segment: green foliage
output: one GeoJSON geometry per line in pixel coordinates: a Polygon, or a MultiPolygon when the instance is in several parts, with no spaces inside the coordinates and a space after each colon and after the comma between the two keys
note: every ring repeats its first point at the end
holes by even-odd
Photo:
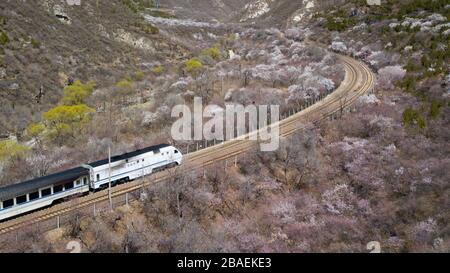
{"type": "Polygon", "coordinates": [[[0,30],[0,45],[6,45],[10,41],[8,36],[5,31],[0,30]]]}
{"type": "Polygon", "coordinates": [[[400,84],[400,87],[406,91],[411,93],[415,91],[416,87],[416,78],[413,76],[410,75],[406,76],[400,84]]]}
{"type": "Polygon", "coordinates": [[[147,22],[142,21],[138,21],[134,23],[134,26],[144,32],[148,34],[157,34],[159,33],[159,29],[151,24],[147,22]]]}
{"type": "Polygon", "coordinates": [[[85,84],[84,85],[81,81],[77,80],[71,85],[65,87],[64,90],[64,96],[62,100],[64,105],[70,106],[71,105],[85,104],[86,103],[86,99],[92,94],[94,88],[94,84],[91,80],[85,84]]]}
{"type": "Polygon", "coordinates": [[[116,95],[120,96],[124,99],[127,95],[128,96],[133,93],[134,89],[134,84],[132,80],[128,78],[124,79],[123,79],[116,83],[117,92],[116,95]]]}
{"type": "Polygon", "coordinates": [[[43,134],[45,130],[45,126],[41,123],[33,123],[29,124],[26,130],[26,133],[28,137],[33,138],[38,138],[43,135],[43,134]]]}
{"type": "Polygon", "coordinates": [[[64,87],[64,96],[62,99],[62,105],[57,106],[42,114],[42,123],[33,123],[29,124],[26,130],[26,134],[31,138],[35,138],[39,140],[46,139],[58,142],[60,145],[66,143],[68,139],[73,138],[77,133],[79,134],[85,125],[90,121],[91,116],[90,114],[96,111],[85,104],[87,99],[92,93],[94,89],[95,83],[91,81],[84,83],[78,80],[71,85],[64,87]]]}
{"type": "Polygon", "coordinates": [[[168,19],[173,18],[175,18],[175,16],[173,16],[173,15],[163,11],[159,10],[149,10],[151,11],[147,11],[146,13],[154,17],[159,17],[168,19]]]}
{"type": "Polygon", "coordinates": [[[407,72],[415,72],[420,70],[421,69],[420,65],[417,64],[414,60],[410,59],[407,64],[406,64],[404,68],[405,68],[407,72]]]}
{"type": "Polygon", "coordinates": [[[143,71],[139,70],[135,72],[134,75],[134,79],[140,81],[144,79],[145,77],[145,73],[143,71]]]}
{"type": "Polygon", "coordinates": [[[200,73],[203,68],[203,65],[200,60],[196,58],[192,58],[184,63],[185,71],[190,74],[194,76],[196,76],[200,73]]]}
{"type": "Polygon", "coordinates": [[[133,86],[133,84],[131,80],[129,79],[123,79],[116,83],[116,87],[120,88],[121,89],[131,89],[133,86]]]}
{"type": "Polygon", "coordinates": [[[403,28],[400,24],[396,26],[395,25],[394,30],[396,32],[400,32],[404,29],[403,28]]]}
{"type": "Polygon", "coordinates": [[[84,104],[79,105],[62,105],[51,109],[43,114],[43,121],[48,131],[47,135],[51,140],[55,140],[61,143],[65,142],[67,138],[71,138],[80,133],[80,132],[84,125],[90,121],[90,114],[96,111],[84,104]]]}
{"type": "Polygon", "coordinates": [[[21,145],[14,140],[2,140],[4,141],[0,141],[0,161],[4,161],[10,159],[8,158],[17,157],[22,157],[28,150],[29,149],[25,146],[21,145]]]}
{"type": "Polygon", "coordinates": [[[426,0],[413,0],[411,1],[391,1],[391,2],[399,4],[399,9],[398,14],[401,16],[407,15],[411,13],[416,12],[420,10],[425,10],[431,12],[440,12],[444,14],[445,14],[445,8],[447,4],[448,6],[448,0],[432,0],[434,1],[426,0]]]}
{"type": "Polygon", "coordinates": [[[337,11],[331,14],[327,14],[322,16],[326,19],[325,28],[326,28],[331,31],[338,31],[340,32],[345,30],[352,26],[354,26],[356,22],[354,18],[349,17],[343,9],[338,9],[337,11]]]}
{"type": "Polygon", "coordinates": [[[152,67],[152,71],[151,69],[152,73],[153,73],[157,75],[159,75],[163,73],[164,72],[164,68],[161,66],[157,66],[153,68],[152,67]]]}
{"type": "Polygon", "coordinates": [[[0,15],[0,26],[5,25],[7,20],[5,17],[0,15]]]}
{"type": "Polygon", "coordinates": [[[202,53],[202,54],[211,58],[217,61],[220,60],[221,56],[221,52],[218,46],[215,46],[204,50],[202,53]]]}
{"type": "Polygon", "coordinates": [[[406,126],[410,127],[414,125],[417,125],[418,128],[423,129],[425,126],[425,121],[421,114],[417,111],[413,109],[408,107],[409,108],[405,109],[402,115],[402,119],[404,126],[406,126]]]}
{"type": "Polygon", "coordinates": [[[343,31],[347,28],[345,23],[342,21],[338,21],[335,19],[331,17],[326,17],[327,21],[325,25],[326,28],[331,31],[343,31]]]}
{"type": "Polygon", "coordinates": [[[31,38],[31,42],[30,40],[32,46],[35,48],[39,48],[41,45],[40,41],[37,40],[33,38],[31,38]]]}
{"type": "Polygon", "coordinates": [[[426,68],[430,67],[431,66],[431,62],[427,55],[423,55],[421,59],[421,65],[426,68]]]}
{"type": "Polygon", "coordinates": [[[62,105],[51,109],[43,114],[43,117],[46,124],[50,126],[61,123],[68,123],[66,124],[75,123],[84,123],[89,120],[88,114],[95,111],[86,105],[82,104],[80,105],[76,105],[68,106],[62,105]]]}
{"type": "Polygon", "coordinates": [[[153,6],[153,1],[151,0],[121,0],[124,5],[129,8],[132,12],[137,13],[146,9],[153,6]]]}
{"type": "Polygon", "coordinates": [[[439,116],[440,112],[441,104],[436,100],[434,100],[431,102],[429,116],[432,118],[437,118],[439,116]]]}
{"type": "Polygon", "coordinates": [[[384,26],[380,28],[380,32],[383,34],[387,34],[390,32],[391,28],[388,26],[384,26]]]}

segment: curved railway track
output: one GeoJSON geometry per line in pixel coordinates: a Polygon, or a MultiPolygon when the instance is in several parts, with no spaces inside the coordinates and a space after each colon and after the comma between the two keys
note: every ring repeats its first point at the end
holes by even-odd
{"type": "MultiPolygon", "coordinates": [[[[374,87],[375,76],[366,65],[356,60],[349,57],[340,55],[339,57],[343,64],[346,72],[345,78],[339,87],[333,92],[324,98],[309,107],[275,123],[269,126],[279,126],[280,137],[286,137],[292,134],[298,130],[304,129],[309,123],[323,120],[352,105],[358,97],[370,91],[374,87]]],[[[0,224],[0,234],[4,234],[18,229],[78,210],[109,199],[108,190],[104,190],[99,192],[94,193],[75,199],[32,213],[1,223],[0,224]]],[[[182,166],[178,167],[178,171],[189,170],[195,170],[211,164],[231,158],[252,148],[257,142],[249,140],[249,136],[258,133],[255,131],[236,138],[186,155],[182,166]]],[[[174,171],[169,170],[157,173],[132,182],[116,186],[111,189],[111,197],[117,197],[149,185],[161,182],[173,175],[174,171]]]]}

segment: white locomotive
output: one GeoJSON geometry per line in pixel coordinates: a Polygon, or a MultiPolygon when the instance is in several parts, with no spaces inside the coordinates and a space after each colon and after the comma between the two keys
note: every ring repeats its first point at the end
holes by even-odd
{"type": "Polygon", "coordinates": [[[181,164],[183,157],[180,151],[174,147],[166,144],[160,144],[132,152],[112,157],[109,165],[109,159],[104,159],[61,172],[11,185],[0,188],[0,221],[42,208],[52,205],[71,197],[104,188],[108,186],[110,180],[113,185],[130,181],[173,166],[181,164]]]}

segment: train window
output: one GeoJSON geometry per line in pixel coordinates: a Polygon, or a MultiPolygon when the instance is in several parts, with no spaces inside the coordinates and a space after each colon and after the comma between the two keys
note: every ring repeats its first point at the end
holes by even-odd
{"type": "Polygon", "coordinates": [[[52,189],[49,188],[41,190],[41,196],[43,197],[51,195],[51,190],[52,189]]]}
{"type": "Polygon", "coordinates": [[[87,179],[85,176],[83,179],[83,184],[86,185],[87,183],[87,179]]]}
{"type": "Polygon", "coordinates": [[[31,201],[35,200],[39,198],[39,192],[32,192],[34,193],[30,193],[29,196],[29,200],[31,201]]]}
{"type": "Polygon", "coordinates": [[[57,185],[53,187],[53,191],[54,193],[58,193],[63,191],[63,185],[57,185]]]}
{"type": "MultiPolygon", "coordinates": [[[[69,183],[64,184],[64,188],[65,190],[72,189],[74,186],[73,182],[69,182],[69,183]]],[[[77,182],[79,182],[78,179],[77,182]]]]}
{"type": "Polygon", "coordinates": [[[5,209],[13,206],[14,204],[14,200],[12,199],[7,200],[3,201],[3,208],[5,209]]]}
{"type": "Polygon", "coordinates": [[[100,179],[100,174],[97,174],[96,177],[97,177],[97,181],[101,180],[100,179]]]}
{"type": "Polygon", "coordinates": [[[22,204],[26,202],[27,202],[27,198],[26,195],[21,195],[23,196],[16,197],[16,204],[22,204]]]}
{"type": "Polygon", "coordinates": [[[176,153],[176,154],[180,152],[177,150],[175,150],[174,153],[176,153]]]}

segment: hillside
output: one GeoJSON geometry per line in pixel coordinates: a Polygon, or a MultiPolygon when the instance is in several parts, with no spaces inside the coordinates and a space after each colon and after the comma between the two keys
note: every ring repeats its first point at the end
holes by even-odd
{"type": "Polygon", "coordinates": [[[152,63],[177,55],[182,49],[157,33],[158,29],[144,23],[141,17],[121,1],[82,1],[80,6],[69,6],[66,1],[46,0],[44,1],[28,1],[25,5],[20,1],[1,1],[0,6],[0,18],[2,38],[0,45],[0,96],[3,103],[0,122],[0,134],[22,134],[24,129],[32,121],[39,121],[41,111],[47,110],[61,99],[64,87],[71,81],[77,80],[86,81],[93,80],[99,86],[110,86],[123,77],[150,68],[152,63]]]}
{"type": "MultiPolygon", "coordinates": [[[[66,225],[42,235],[32,226],[5,236],[0,251],[25,252],[64,252],[68,242],[77,241],[85,252],[369,252],[368,242],[379,241],[382,252],[450,252],[450,6],[447,0],[382,0],[380,6],[369,5],[363,0],[193,0],[162,0],[162,10],[154,10],[152,1],[83,1],[79,8],[56,0],[20,4],[16,1],[2,1],[0,22],[1,98],[5,105],[0,112],[1,133],[23,133],[17,140],[0,141],[0,187],[107,157],[108,146],[114,155],[161,143],[170,143],[183,152],[205,145],[204,140],[174,140],[171,130],[172,124],[171,110],[178,104],[193,109],[194,98],[199,97],[217,114],[230,105],[279,105],[282,117],[335,90],[344,80],[344,67],[337,54],[349,56],[367,65],[377,77],[374,92],[360,96],[348,112],[342,107],[332,117],[315,122],[294,125],[304,129],[281,139],[279,150],[265,153],[255,148],[238,155],[235,163],[221,161],[197,170],[173,173],[165,183],[152,183],[139,189],[134,202],[94,215],[91,207],[66,216],[66,225]]],[[[152,175],[142,180],[152,182],[152,175]]]]}

